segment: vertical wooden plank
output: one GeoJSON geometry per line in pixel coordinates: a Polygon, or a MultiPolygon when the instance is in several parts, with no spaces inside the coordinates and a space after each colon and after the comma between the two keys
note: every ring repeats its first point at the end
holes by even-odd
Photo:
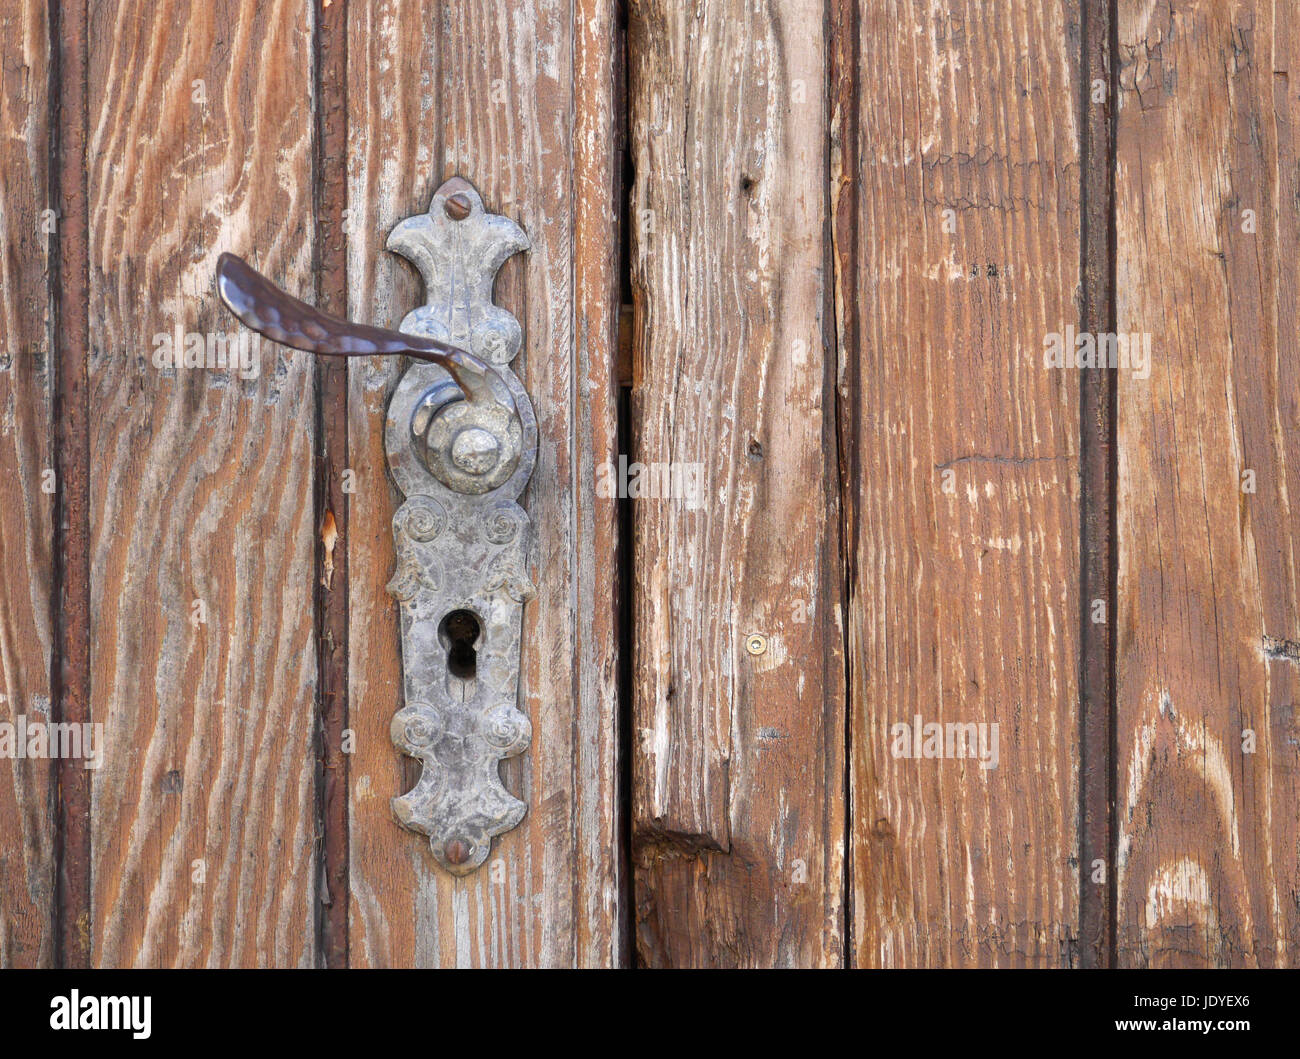
{"type": "MultiPolygon", "coordinates": [[[[51,679],[54,504],[48,473],[52,471],[54,364],[51,355],[49,256],[56,235],[45,212],[50,202],[49,85],[51,50],[48,4],[28,1],[0,7],[0,180],[0,475],[6,500],[0,507],[0,724],[53,721],[51,679]]],[[[53,769],[48,759],[18,758],[12,741],[0,765],[0,967],[49,966],[55,956],[55,833],[53,769]]]]}
{"type": "MultiPolygon", "coordinates": [[[[88,16],[86,3],[62,2],[50,5],[51,39],[57,41],[55,67],[51,79],[54,150],[57,162],[52,171],[58,235],[52,269],[56,390],[54,406],[56,482],[55,547],[55,657],[52,712],[60,724],[91,724],[90,681],[90,495],[89,270],[89,204],[86,165],[87,152],[88,16]]],[[[62,967],[88,967],[91,959],[91,776],[81,762],[60,759],[56,767],[57,840],[56,961],[62,967]]]]}
{"type": "MultiPolygon", "coordinates": [[[[570,533],[572,604],[568,627],[556,621],[550,631],[555,658],[564,659],[563,638],[568,636],[573,668],[575,719],[571,777],[576,829],[583,837],[575,846],[580,880],[573,923],[575,963],[585,966],[623,966],[629,958],[625,833],[619,777],[622,768],[619,696],[622,563],[618,500],[600,491],[601,472],[617,459],[620,388],[618,366],[623,198],[622,42],[617,21],[619,0],[577,0],[573,10],[573,187],[571,192],[573,277],[573,366],[567,371],[529,373],[561,407],[567,386],[571,408],[547,417],[552,431],[566,430],[570,439],[566,461],[557,457],[556,468],[567,465],[572,496],[560,499],[573,514],[570,533]]],[[[535,664],[528,679],[546,692],[544,668],[535,664]]],[[[560,774],[562,759],[551,759],[551,771],[560,774]]],[[[565,506],[554,506],[555,515],[565,514],[565,506]]]]}
{"type": "Polygon", "coordinates": [[[1275,965],[1294,963],[1300,942],[1300,850],[1296,812],[1300,791],[1296,706],[1300,632],[1293,495],[1300,495],[1300,373],[1294,251],[1300,236],[1300,169],[1295,132],[1300,106],[1290,72],[1298,56],[1293,4],[1258,0],[1151,5],[1124,0],[1120,6],[1121,95],[1117,141],[1118,320],[1120,332],[1151,335],[1150,378],[1119,374],[1119,599],[1117,663],[1118,962],[1136,966],[1275,965]]]}
{"type": "Polygon", "coordinates": [[[235,333],[239,328],[215,299],[212,274],[220,251],[240,252],[292,291],[312,292],[312,8],[302,1],[247,5],[224,2],[98,5],[92,9],[89,38],[90,348],[92,491],[91,677],[94,721],[104,723],[105,759],[93,785],[93,941],[95,962],[105,965],[312,965],[317,874],[314,798],[313,500],[314,368],[309,355],[258,345],[256,379],[237,368],[157,366],[158,335],[235,333]]]}
{"type": "Polygon", "coordinates": [[[533,740],[526,754],[502,767],[507,787],[529,803],[524,822],[496,841],[487,865],[460,881],[438,870],[424,840],[397,827],[388,801],[415,779],[389,738],[390,717],[401,707],[400,639],[395,605],[384,589],[393,569],[391,519],[395,505],[383,450],[382,423],[401,364],[353,364],[348,445],[358,491],[350,497],[350,710],[357,748],[351,763],[351,963],[369,966],[609,965],[620,954],[616,760],[615,501],[596,496],[597,466],[615,457],[614,331],[617,307],[612,4],[607,0],[483,4],[395,1],[351,7],[349,114],[351,312],[354,317],[394,327],[422,297],[414,272],[381,248],[394,223],[427,207],[433,191],[450,175],[461,174],[478,186],[489,209],[513,217],[528,232],[533,249],[505,265],[496,295],[523,323],[525,344],[515,366],[536,405],[541,437],[538,463],[523,499],[533,522],[532,574],[539,596],[524,608],[522,707],[532,720],[533,740]]]}
{"type": "MultiPolygon", "coordinates": [[[[418,777],[391,743],[387,728],[403,701],[399,612],[386,588],[395,564],[390,520],[400,500],[388,475],[382,432],[388,402],[404,366],[395,358],[371,358],[349,364],[348,465],[356,483],[349,499],[349,647],[348,696],[356,745],[349,761],[349,956],[352,966],[425,966],[441,963],[436,869],[424,844],[396,827],[388,807],[391,797],[408,789],[418,777]]],[[[389,230],[405,217],[423,207],[440,181],[441,132],[436,110],[441,62],[434,9],[418,3],[349,4],[348,9],[348,290],[350,318],[395,328],[421,297],[418,275],[383,249],[389,230]]]]}
{"type": "Polygon", "coordinates": [[[634,841],[638,957],[646,964],[704,966],[836,965],[842,960],[843,826],[843,663],[833,385],[827,358],[833,339],[827,303],[825,38],[823,5],[809,0],[693,5],[657,1],[632,4],[628,29],[630,129],[634,162],[632,279],[634,300],[633,458],[656,474],[670,464],[685,468],[676,499],[657,486],[634,501],[634,841]],[[696,472],[700,493],[688,495],[696,472]]]}
{"type": "Polygon", "coordinates": [[[837,210],[837,235],[856,256],[838,298],[858,311],[858,344],[842,348],[844,420],[857,430],[858,472],[845,483],[853,530],[849,609],[854,961],[869,966],[1063,966],[1072,964],[1078,927],[1078,764],[1079,372],[1044,368],[1045,336],[1078,322],[1075,293],[1079,283],[1078,5],[1016,0],[958,2],[939,8],[913,0],[864,0],[856,54],[857,144],[842,157],[857,166],[834,175],[857,195],[857,211],[837,210]],[[945,758],[922,757],[931,724],[985,726],[943,733],[945,758]]]}

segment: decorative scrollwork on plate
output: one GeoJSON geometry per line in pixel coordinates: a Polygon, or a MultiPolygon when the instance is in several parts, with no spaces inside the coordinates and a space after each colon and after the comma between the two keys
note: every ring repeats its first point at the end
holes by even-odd
{"type": "Polygon", "coordinates": [[[486,516],[484,533],[488,541],[498,545],[505,545],[515,540],[529,524],[526,514],[514,504],[500,506],[490,511],[486,516]]]}
{"type": "Polygon", "coordinates": [[[490,562],[485,578],[484,584],[488,591],[504,590],[513,601],[522,604],[536,597],[536,588],[521,566],[518,556],[508,551],[503,551],[490,562]]]}
{"type": "Polygon", "coordinates": [[[405,534],[418,543],[427,543],[433,541],[442,533],[448,522],[448,515],[443,505],[431,497],[418,495],[408,498],[394,516],[394,526],[397,531],[405,534]]]}

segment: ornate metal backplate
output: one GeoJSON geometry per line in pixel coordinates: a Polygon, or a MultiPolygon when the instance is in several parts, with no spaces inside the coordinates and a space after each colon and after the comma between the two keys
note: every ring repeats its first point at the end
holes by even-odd
{"type": "Polygon", "coordinates": [[[537,440],[536,418],[525,390],[509,367],[523,341],[517,319],[491,301],[495,275],[506,259],[530,245],[522,229],[510,219],[485,212],[479,193],[465,180],[453,177],[435,192],[428,213],[405,220],[392,231],[387,247],[413,261],[426,282],[426,303],[405,316],[400,330],[465,348],[495,368],[486,382],[490,391],[466,399],[447,369],[435,363],[412,362],[399,382],[387,412],[385,444],[392,476],[405,498],[392,520],[397,566],[388,590],[400,603],[405,703],[390,727],[396,747],[423,763],[416,787],[392,800],[393,812],[404,827],[428,836],[433,855],[450,873],[466,874],[484,863],[493,838],[519,824],[527,807],[502,786],[498,762],[526,750],[532,734],[528,718],[517,708],[522,605],[536,594],[525,568],[530,518],[516,502],[534,468],[537,440]]]}

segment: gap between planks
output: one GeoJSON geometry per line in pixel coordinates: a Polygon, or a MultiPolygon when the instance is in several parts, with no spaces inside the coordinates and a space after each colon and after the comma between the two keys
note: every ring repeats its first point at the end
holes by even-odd
{"type": "MultiPolygon", "coordinates": [[[[349,584],[347,554],[348,512],[342,477],[348,458],[348,363],[345,359],[316,358],[316,410],[319,444],[314,486],[317,529],[315,612],[320,722],[318,737],[317,804],[322,838],[318,930],[318,964],[332,969],[349,964],[349,835],[348,804],[349,760],[342,747],[349,714],[349,584]]],[[[317,106],[313,185],[319,307],[339,317],[347,317],[347,239],[343,224],[347,197],[348,101],[348,6],[346,0],[325,1],[317,10],[314,56],[317,106]]]]}
{"type": "MultiPolygon", "coordinates": [[[[1115,710],[1115,639],[1112,631],[1117,612],[1116,522],[1117,518],[1116,375],[1112,371],[1080,372],[1080,664],[1079,874],[1080,886],[1078,963],[1082,968],[1112,967],[1115,957],[1115,710]],[[1104,621],[1093,619],[1094,600],[1104,602],[1104,621]],[[1095,865],[1100,860],[1103,882],[1094,882],[1095,865]]],[[[1081,7],[1081,210],[1081,330],[1096,333],[1116,332],[1115,272],[1115,135],[1118,89],[1116,0],[1083,0],[1081,7]],[[1099,86],[1104,98],[1094,102],[1094,86],[1099,86]]]]}

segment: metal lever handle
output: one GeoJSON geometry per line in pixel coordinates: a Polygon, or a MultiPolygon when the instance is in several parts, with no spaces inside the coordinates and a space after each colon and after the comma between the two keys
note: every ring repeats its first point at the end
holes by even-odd
{"type": "Polygon", "coordinates": [[[514,414],[514,401],[505,386],[493,387],[489,381],[495,370],[466,350],[438,340],[346,321],[325,313],[288,294],[238,256],[228,252],[219,256],[216,272],[218,293],[225,306],[247,327],[276,342],[316,355],[349,357],[375,355],[405,355],[446,368],[466,399],[479,404],[501,404],[514,414]]]}

